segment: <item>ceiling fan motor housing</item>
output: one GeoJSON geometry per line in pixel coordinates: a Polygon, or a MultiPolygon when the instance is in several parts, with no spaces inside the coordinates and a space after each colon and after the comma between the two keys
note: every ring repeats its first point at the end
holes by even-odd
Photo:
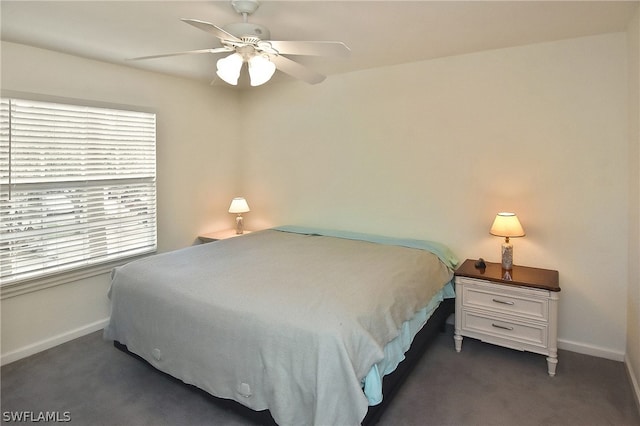
{"type": "Polygon", "coordinates": [[[266,40],[270,39],[270,34],[269,30],[265,27],[261,25],[253,23],[243,22],[241,23],[235,23],[229,24],[224,26],[223,29],[233,35],[239,38],[248,37],[255,37],[261,40],[266,40]]]}

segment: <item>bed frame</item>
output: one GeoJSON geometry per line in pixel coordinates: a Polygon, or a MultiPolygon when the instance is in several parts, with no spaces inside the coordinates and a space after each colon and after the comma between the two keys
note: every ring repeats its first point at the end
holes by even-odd
{"type": "MultiPolygon", "coordinates": [[[[383,389],[384,397],[382,402],[375,406],[370,406],[361,425],[368,426],[377,424],[380,418],[426,350],[435,339],[439,333],[444,332],[447,318],[455,311],[455,299],[445,299],[434,312],[425,325],[416,335],[410,348],[405,354],[405,359],[398,366],[395,371],[383,378],[383,389]]],[[[129,351],[126,346],[114,340],[114,347],[142,361],[152,369],[165,375],[172,380],[193,388],[195,390],[204,394],[223,409],[230,409],[257,424],[264,425],[277,425],[275,421],[268,410],[254,411],[233,400],[216,397],[197,387],[189,385],[174,377],[155,368],[141,357],[129,351]]]]}

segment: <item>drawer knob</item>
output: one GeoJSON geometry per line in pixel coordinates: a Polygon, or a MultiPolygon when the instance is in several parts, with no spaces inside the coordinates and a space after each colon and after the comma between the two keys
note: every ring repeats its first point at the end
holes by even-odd
{"type": "Polygon", "coordinates": [[[513,327],[504,326],[499,324],[492,323],[492,325],[493,327],[505,330],[512,331],[513,329],[513,327]]]}
{"type": "Polygon", "coordinates": [[[514,305],[514,302],[512,301],[505,301],[493,298],[493,302],[506,305],[514,305]]]}

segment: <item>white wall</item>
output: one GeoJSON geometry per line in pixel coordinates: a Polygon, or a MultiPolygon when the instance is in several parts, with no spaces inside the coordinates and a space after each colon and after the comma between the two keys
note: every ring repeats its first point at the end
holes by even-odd
{"type": "MultiPolygon", "coordinates": [[[[516,263],[559,269],[562,286],[559,335],[563,347],[616,359],[624,356],[627,334],[629,195],[626,34],[620,33],[498,50],[333,76],[317,87],[299,83],[271,85],[238,93],[178,79],[8,43],[2,43],[2,89],[152,108],[158,113],[158,193],[160,250],[167,250],[191,244],[197,232],[224,228],[230,220],[225,212],[230,198],[239,193],[246,195],[253,210],[246,217],[246,228],[292,223],[433,239],[449,244],[461,258],[481,256],[498,262],[500,239],[487,234],[494,214],[502,210],[517,211],[528,236],[514,240],[516,263]],[[252,120],[236,121],[240,107],[252,120]]],[[[95,328],[106,318],[108,277],[103,276],[2,301],[2,361],[8,361],[95,328]]]]}
{"type": "MultiPolygon", "coordinates": [[[[76,99],[80,102],[93,102],[140,107],[157,113],[157,181],[159,250],[163,251],[191,245],[199,232],[232,226],[233,220],[226,212],[229,201],[236,193],[236,173],[239,137],[236,126],[230,125],[238,111],[238,97],[235,92],[177,78],[150,73],[11,43],[3,42],[1,46],[2,73],[1,80],[2,90],[76,99]]],[[[110,313],[106,293],[110,278],[106,274],[1,301],[2,362],[5,363],[101,327],[110,313]]]]}
{"type": "Polygon", "coordinates": [[[629,190],[630,208],[629,212],[630,220],[629,247],[629,281],[627,305],[627,334],[626,361],[633,383],[639,410],[640,408],[640,9],[637,9],[627,32],[628,45],[629,77],[629,161],[630,179],[629,190]]]}
{"type": "Polygon", "coordinates": [[[528,235],[514,241],[516,263],[554,269],[560,271],[561,287],[559,336],[562,347],[622,360],[626,345],[628,198],[626,33],[617,33],[457,56],[330,77],[318,87],[301,84],[273,85],[264,90],[243,93],[243,109],[253,118],[244,124],[242,187],[253,209],[247,227],[292,223],[433,239],[449,244],[461,259],[481,257],[498,262],[501,240],[487,233],[496,212],[505,210],[517,212],[528,235]]]}

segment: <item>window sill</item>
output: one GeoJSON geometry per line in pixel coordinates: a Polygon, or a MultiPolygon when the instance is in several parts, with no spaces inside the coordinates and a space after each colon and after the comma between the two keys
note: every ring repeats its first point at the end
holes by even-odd
{"type": "Polygon", "coordinates": [[[123,259],[107,263],[79,269],[62,272],[3,285],[0,288],[0,300],[6,299],[60,285],[103,274],[110,273],[114,267],[120,266],[135,260],[154,254],[156,252],[123,259]]]}

